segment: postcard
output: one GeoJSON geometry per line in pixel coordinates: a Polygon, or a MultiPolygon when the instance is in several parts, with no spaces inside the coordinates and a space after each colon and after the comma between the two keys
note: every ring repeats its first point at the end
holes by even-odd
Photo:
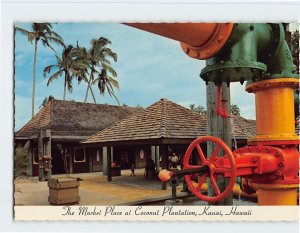
{"type": "Polygon", "coordinates": [[[6,230],[36,230],[37,223],[48,230],[52,223],[61,223],[61,230],[83,230],[132,231],[131,224],[148,232],[159,231],[182,232],[209,226],[213,230],[243,229],[276,233],[284,228],[288,231],[299,227],[299,3],[254,4],[178,2],[142,2],[93,1],[89,2],[71,1],[26,2],[17,0],[12,2],[4,1],[1,24],[1,73],[3,77],[0,94],[3,101],[1,149],[3,150],[1,174],[3,191],[1,203],[4,213],[0,226],[6,230]]]}

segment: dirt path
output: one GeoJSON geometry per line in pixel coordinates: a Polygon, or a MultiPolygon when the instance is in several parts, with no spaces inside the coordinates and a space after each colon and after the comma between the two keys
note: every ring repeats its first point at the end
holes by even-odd
{"type": "MultiPolygon", "coordinates": [[[[79,188],[80,196],[80,205],[122,205],[122,203],[127,203],[139,201],[145,199],[149,199],[161,197],[166,197],[171,195],[170,189],[166,190],[161,190],[161,183],[158,181],[149,181],[144,179],[143,174],[143,169],[136,170],[136,176],[130,176],[130,171],[128,170],[122,171],[122,176],[118,177],[113,177],[113,182],[107,182],[106,177],[101,174],[103,173],[94,173],[76,174],[68,175],[68,177],[77,177],[81,179],[79,188]]],[[[35,178],[31,178],[27,179],[15,179],[15,191],[14,195],[15,199],[15,205],[49,205],[48,200],[49,191],[48,190],[47,182],[40,182],[35,178]]],[[[57,176],[53,176],[54,178],[61,177],[66,177],[66,175],[61,175],[57,176]]]]}

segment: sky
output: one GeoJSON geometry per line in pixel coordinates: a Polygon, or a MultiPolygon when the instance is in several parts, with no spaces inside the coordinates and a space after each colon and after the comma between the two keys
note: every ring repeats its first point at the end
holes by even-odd
{"type": "MultiPolygon", "coordinates": [[[[111,65],[117,71],[120,88],[114,92],[121,103],[130,106],[141,106],[146,108],[160,99],[165,98],[188,108],[192,104],[206,106],[206,89],[204,81],[198,76],[205,65],[205,61],[193,59],[187,56],[181,49],[179,42],[140,30],[118,23],[58,23],[53,25],[53,30],[63,38],[66,45],[71,44],[75,46],[78,40],[79,45],[88,48],[90,40],[105,36],[113,43],[110,47],[118,56],[118,61],[111,65]]],[[[27,41],[27,37],[17,31],[15,39],[15,128],[16,132],[31,119],[31,100],[33,69],[33,61],[34,45],[27,41]]],[[[56,59],[52,50],[44,47],[40,42],[37,53],[37,71],[35,113],[39,112],[42,101],[51,94],[56,99],[63,99],[63,77],[57,79],[47,86],[47,78],[43,78],[43,68],[55,63],[56,59]]],[[[246,92],[240,83],[231,83],[231,103],[239,106],[242,116],[248,119],[255,119],[254,95],[246,92]]],[[[72,93],[67,93],[66,100],[72,100],[83,102],[87,85],[84,81],[79,84],[74,80],[72,93]]],[[[116,100],[107,94],[104,96],[100,95],[96,84],[93,88],[96,97],[97,103],[117,105],[116,100]]],[[[17,23],[16,26],[29,30],[31,29],[31,24],[17,23]]],[[[57,54],[61,55],[62,47],[54,46],[57,54]]],[[[88,103],[93,101],[89,93],[88,103]]]]}

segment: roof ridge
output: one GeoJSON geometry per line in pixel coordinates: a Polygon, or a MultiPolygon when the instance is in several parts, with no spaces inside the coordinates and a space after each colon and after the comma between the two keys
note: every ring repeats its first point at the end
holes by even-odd
{"type": "Polygon", "coordinates": [[[115,105],[104,103],[105,104],[101,103],[92,103],[86,102],[86,103],[81,101],[69,100],[53,99],[53,101],[60,102],[77,103],[75,104],[91,105],[104,106],[108,106],[122,108],[141,108],[143,107],[139,107],[127,106],[115,105]]]}

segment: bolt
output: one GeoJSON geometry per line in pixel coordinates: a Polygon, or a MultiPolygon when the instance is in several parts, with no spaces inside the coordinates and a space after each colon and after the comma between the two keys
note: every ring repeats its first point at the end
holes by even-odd
{"type": "Polygon", "coordinates": [[[225,38],[221,36],[218,38],[218,41],[219,43],[223,41],[222,40],[225,38]]]}
{"type": "Polygon", "coordinates": [[[284,165],[284,161],[283,163],[282,161],[278,163],[278,165],[279,167],[283,167],[284,165]]]}
{"type": "Polygon", "coordinates": [[[275,154],[276,157],[279,157],[280,155],[279,151],[278,153],[277,151],[275,154]]]}
{"type": "Polygon", "coordinates": [[[270,149],[268,148],[266,148],[266,152],[269,153],[270,153],[270,149]]]}
{"type": "Polygon", "coordinates": [[[278,171],[275,173],[278,177],[280,174],[280,172],[278,171]]]}

